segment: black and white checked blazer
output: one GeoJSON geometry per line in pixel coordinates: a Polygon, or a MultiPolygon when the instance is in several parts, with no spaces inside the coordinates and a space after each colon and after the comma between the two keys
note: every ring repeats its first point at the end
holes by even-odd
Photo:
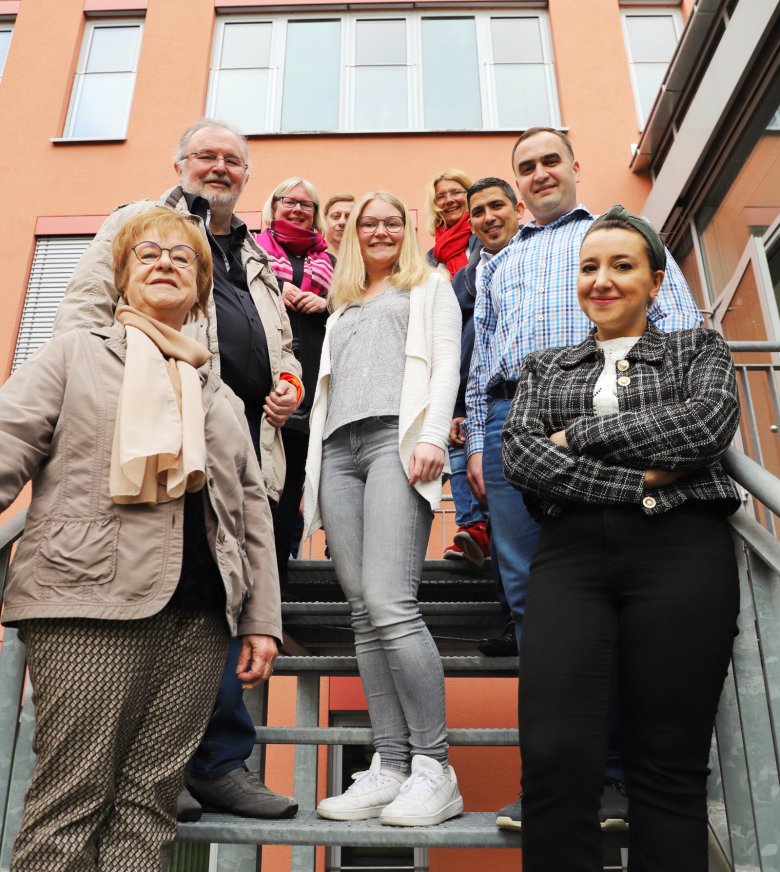
{"type": "Polygon", "coordinates": [[[559,516],[567,503],[636,505],[649,515],[662,513],[686,501],[705,502],[730,514],[740,506],[738,491],[719,463],[739,424],[739,403],[730,351],[719,333],[701,328],[665,334],[649,323],[643,335],[626,356],[627,367],[618,373],[619,414],[596,416],[593,405],[594,386],[604,366],[604,356],[595,343],[595,329],[580,345],[554,348],[530,354],[524,361],[513,402],[502,432],[505,479],[525,493],[529,511],[538,517],[559,516]],[[645,469],[684,470],[687,474],[668,486],[645,490],[643,483],[645,469]],[[549,435],[564,428],[569,446],[568,450],[549,442],[549,435]]]}

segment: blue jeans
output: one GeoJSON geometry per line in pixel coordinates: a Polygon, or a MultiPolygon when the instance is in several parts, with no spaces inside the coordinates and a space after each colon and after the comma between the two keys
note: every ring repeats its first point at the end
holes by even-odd
{"type": "Polygon", "coordinates": [[[535,553],[539,536],[540,526],[528,513],[521,493],[507,482],[504,477],[500,434],[512,400],[504,399],[490,399],[485,425],[483,459],[483,474],[492,531],[492,542],[508,606],[515,621],[518,644],[528,589],[530,565],[535,553]]]}
{"type": "Polygon", "coordinates": [[[426,755],[446,765],[448,756],[443,671],[440,655],[418,609],[417,593],[433,515],[428,502],[409,485],[399,455],[397,418],[369,418],[341,427],[324,442],[319,494],[323,521],[337,576],[350,606],[358,666],[367,702],[376,748],[385,767],[408,772],[411,755],[426,755]]]}
{"type": "Polygon", "coordinates": [[[451,471],[450,486],[455,508],[455,521],[458,527],[462,527],[480,522],[485,522],[485,516],[480,507],[479,502],[472,493],[466,478],[467,466],[467,458],[463,447],[454,448],[450,445],[449,452],[451,471]]]}
{"type": "Polygon", "coordinates": [[[190,769],[201,778],[216,778],[242,766],[252,752],[256,736],[255,726],[243,700],[243,690],[236,674],[236,668],[241,647],[241,638],[233,638],[230,642],[227,658],[220,683],[216,702],[205,733],[190,764],[190,769]]]}

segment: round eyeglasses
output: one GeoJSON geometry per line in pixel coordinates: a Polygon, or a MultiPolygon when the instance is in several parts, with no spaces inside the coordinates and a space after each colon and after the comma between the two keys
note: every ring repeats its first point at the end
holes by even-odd
{"type": "Polygon", "coordinates": [[[198,257],[198,253],[187,244],[178,244],[168,248],[164,248],[152,241],[143,241],[135,245],[132,249],[138,260],[144,265],[153,265],[161,259],[163,252],[168,251],[170,262],[175,266],[181,268],[190,267],[198,257]]]}
{"type": "Polygon", "coordinates": [[[381,224],[389,234],[396,234],[402,231],[404,227],[404,222],[403,218],[393,216],[388,218],[381,220],[370,217],[360,218],[357,222],[357,226],[360,231],[368,235],[375,234],[381,224]]]}

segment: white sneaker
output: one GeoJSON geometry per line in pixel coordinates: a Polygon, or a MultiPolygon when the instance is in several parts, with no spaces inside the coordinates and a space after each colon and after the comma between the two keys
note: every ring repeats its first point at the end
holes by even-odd
{"type": "Polygon", "coordinates": [[[327,819],[343,821],[363,820],[377,817],[384,808],[396,798],[406,777],[402,772],[381,768],[381,759],[379,753],[374,753],[369,770],[356,773],[352,776],[354,782],[343,794],[323,799],[318,805],[316,810],[319,816],[327,819]]]}
{"type": "Polygon", "coordinates": [[[434,759],[421,755],[417,755],[412,758],[412,774],[401,787],[397,798],[384,808],[380,815],[380,823],[385,825],[402,826],[427,826],[441,823],[463,812],[463,801],[459,791],[454,769],[450,766],[443,767],[434,759]]]}

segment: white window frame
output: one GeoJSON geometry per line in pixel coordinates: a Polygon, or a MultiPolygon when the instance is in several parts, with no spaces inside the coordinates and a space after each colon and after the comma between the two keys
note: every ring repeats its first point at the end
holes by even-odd
{"type": "Polygon", "coordinates": [[[672,19],[678,45],[683,29],[683,22],[679,8],[656,5],[637,5],[631,4],[621,7],[621,23],[628,63],[638,127],[639,131],[643,130],[652,110],[652,105],[648,107],[647,116],[644,115],[635,70],[638,63],[633,60],[627,22],[627,18],[646,17],[667,17],[672,19]]]}
{"type": "Polygon", "coordinates": [[[67,140],[85,139],[90,140],[108,140],[113,141],[126,139],[137,77],[138,63],[143,36],[144,22],[142,18],[122,16],[89,20],[85,28],[76,72],[73,82],[63,138],[67,140]],[[71,134],[77,119],[83,85],[88,75],[101,75],[100,73],[88,74],[85,69],[95,31],[100,28],[111,28],[115,27],[139,27],[136,52],[131,69],[125,70],[116,70],[110,72],[130,72],[133,76],[128,112],[121,135],[78,137],[71,134]]]}
{"type": "Polygon", "coordinates": [[[0,65],[0,82],[2,82],[4,71],[4,67],[7,60],[7,54],[10,53],[10,46],[13,39],[14,19],[0,18],[0,32],[6,32],[11,34],[9,41],[8,52],[0,65]]]}
{"type": "Polygon", "coordinates": [[[492,72],[494,67],[490,23],[492,18],[534,18],[539,22],[546,84],[550,110],[549,126],[560,127],[560,110],[548,13],[545,9],[511,9],[451,9],[444,10],[373,10],[354,12],[319,10],[310,13],[227,15],[218,17],[215,30],[205,115],[219,115],[216,99],[221,68],[221,54],[225,24],[271,23],[272,29],[269,85],[272,94],[267,109],[264,130],[246,129],[246,135],[289,134],[317,132],[343,134],[366,133],[426,133],[443,129],[424,127],[421,50],[421,21],[425,18],[474,18],[482,119],[480,128],[450,128],[456,131],[486,131],[517,130],[518,126],[498,127],[497,97],[492,72]],[[300,21],[340,21],[342,25],[340,45],[339,126],[336,130],[308,131],[283,131],[281,126],[287,22],[300,21]],[[390,20],[397,19],[406,20],[407,47],[408,127],[389,130],[355,128],[355,62],[357,21],[368,19],[390,20]]]}

